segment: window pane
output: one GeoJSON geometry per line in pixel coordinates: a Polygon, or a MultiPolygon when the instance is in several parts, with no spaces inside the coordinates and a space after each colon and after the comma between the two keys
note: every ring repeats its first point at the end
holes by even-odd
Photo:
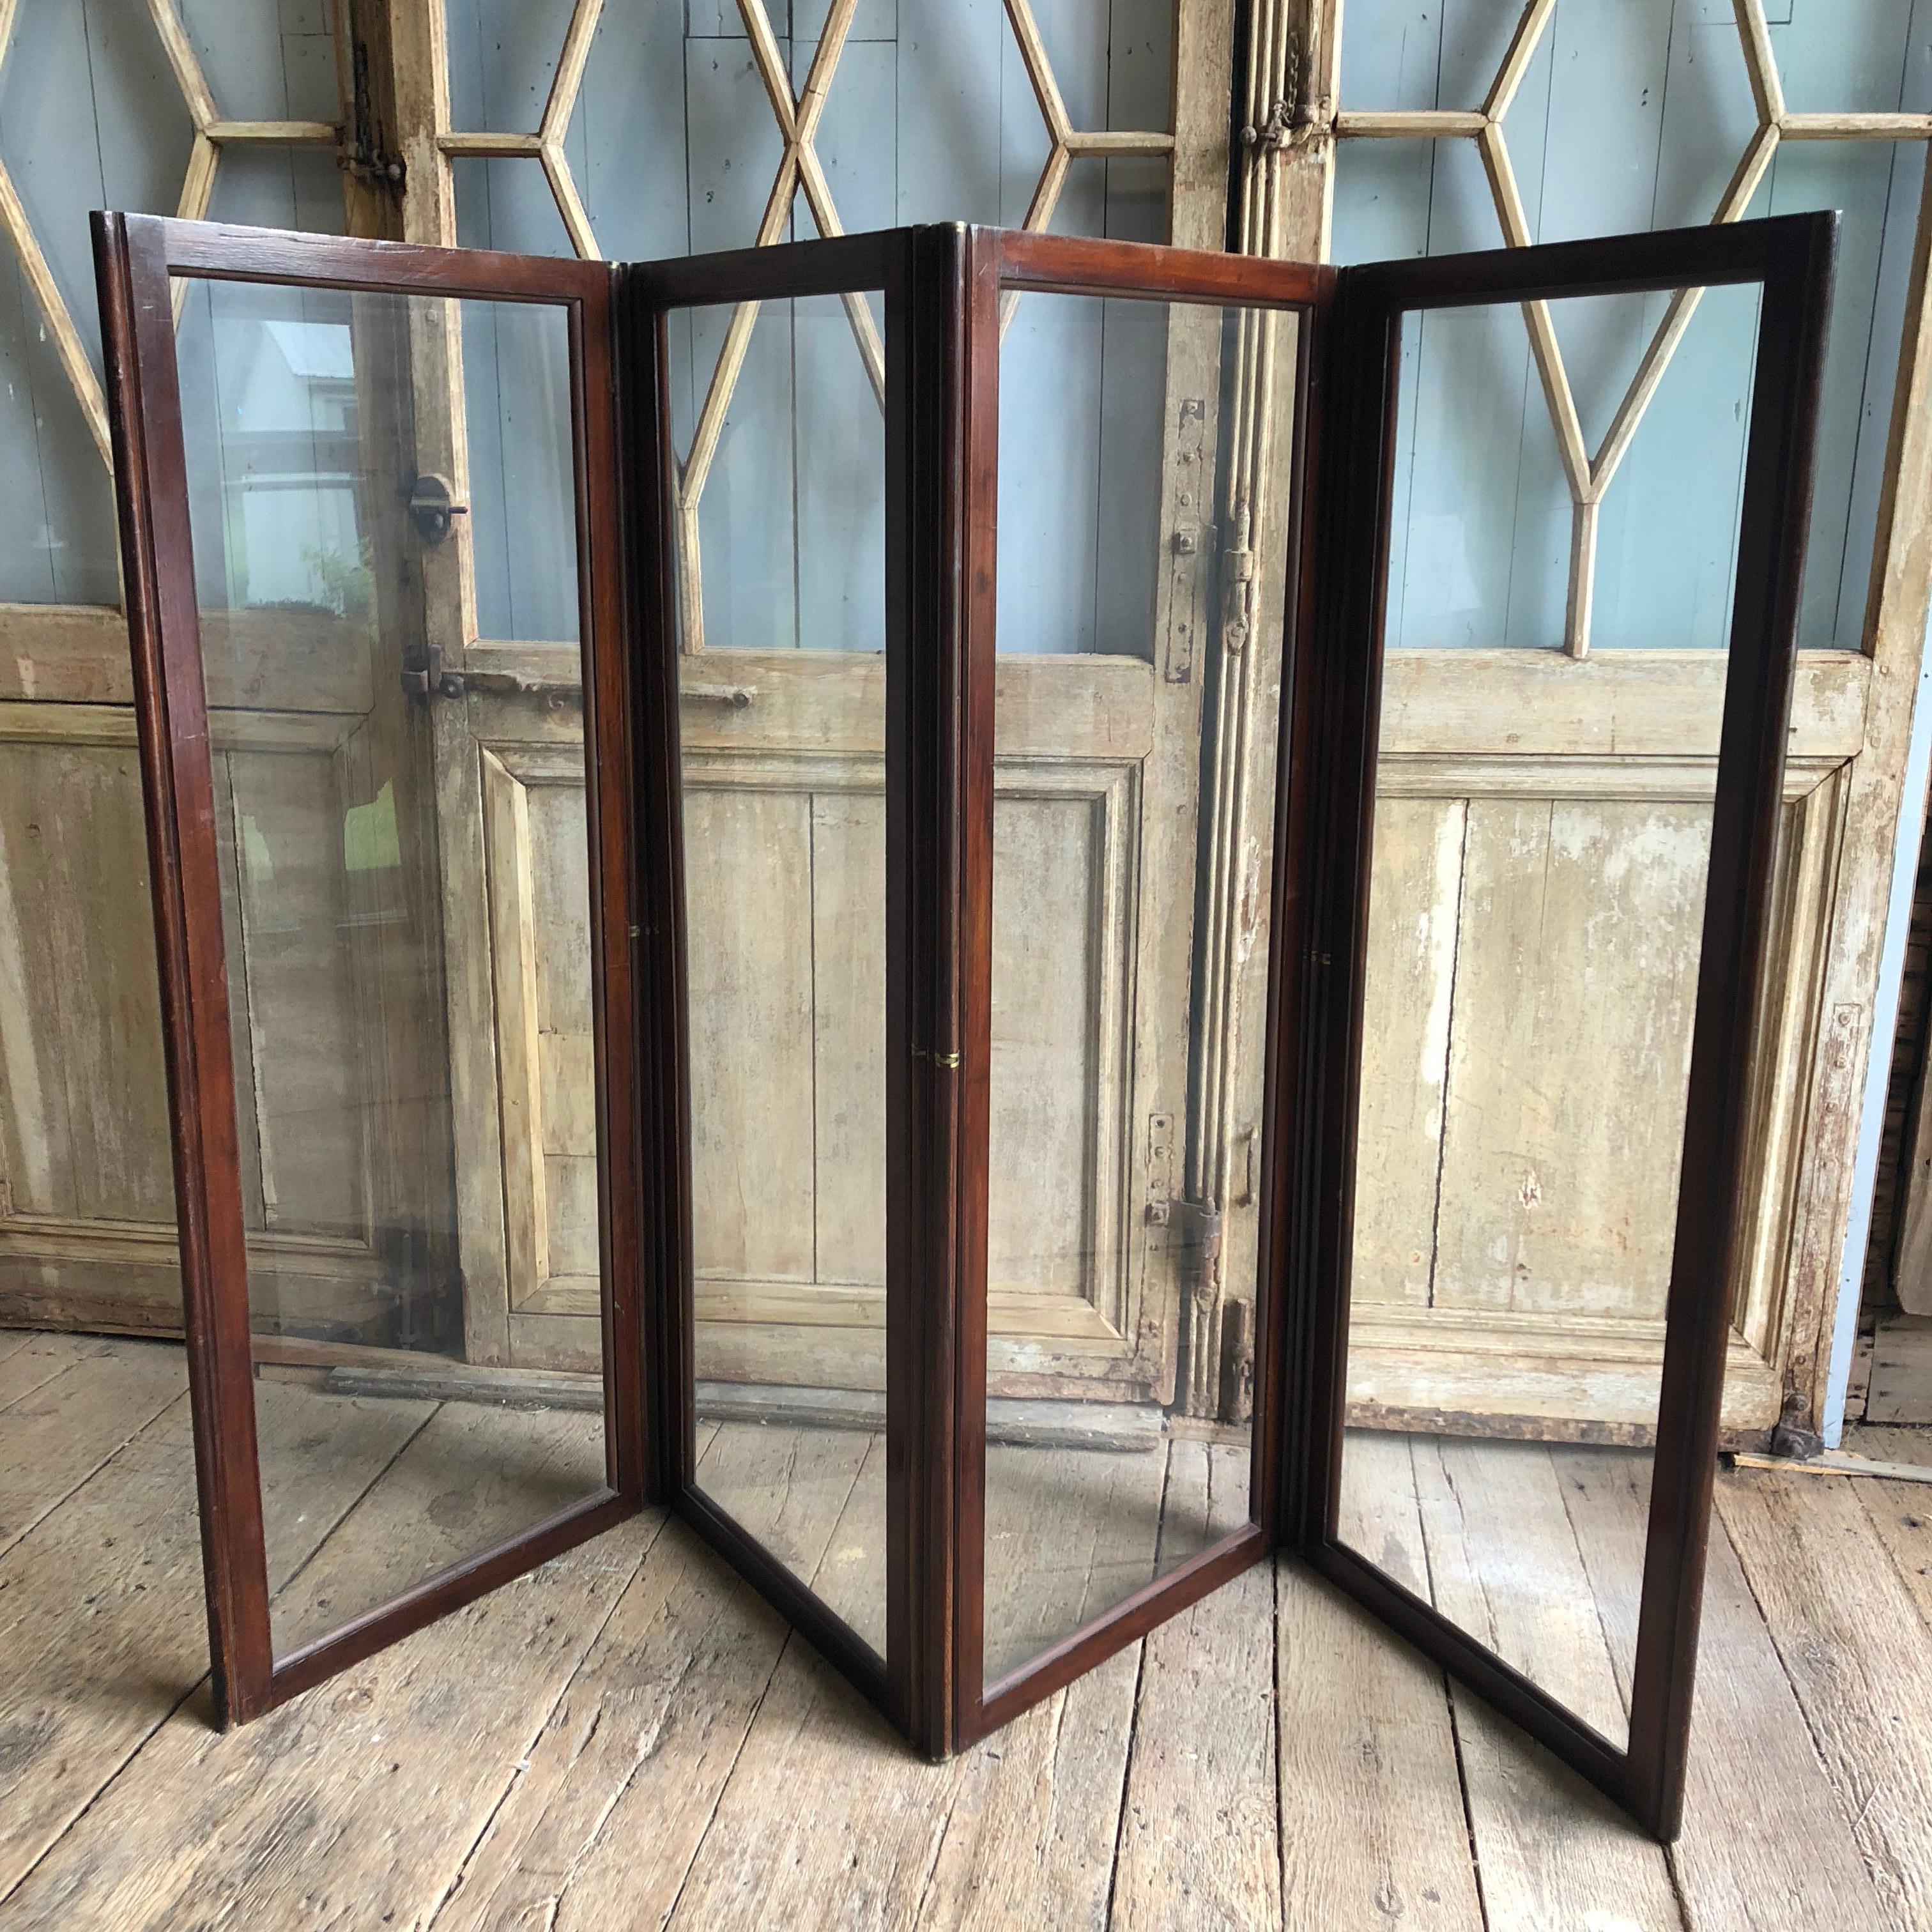
{"type": "MultiPolygon", "coordinates": [[[[1385,711],[1375,784],[1341,1504],[1341,1538],[1622,1746],[1625,1739],[1702,936],[1718,737],[1687,736],[1678,758],[1417,756],[1414,719],[1385,711]]],[[[1642,428],[1604,514],[1596,596],[1611,614],[1642,598],[1661,626],[1720,652],[1727,642],[1760,290],[1754,286],[1708,291],[1699,314],[1722,320],[1707,346],[1686,335],[1682,374],[1706,421],[1699,442],[1652,460],[1642,428]]],[[[1463,482],[1425,479],[1420,429],[1397,446],[1417,453],[1395,486],[1394,523],[1408,534],[1390,563],[1389,634],[1437,622],[1476,574],[1444,543],[1424,556],[1422,504],[1448,507],[1473,494],[1494,446],[1484,442],[1479,388],[1441,454],[1465,450],[1463,482]]],[[[1520,310],[1504,305],[1403,316],[1406,374],[1440,342],[1480,346],[1522,330],[1520,310]]],[[[1571,340],[1612,334],[1628,318],[1625,297],[1552,304],[1571,340]]],[[[1430,387],[1409,375],[1400,404],[1425,414],[1430,387]]]]}
{"type": "MultiPolygon", "coordinates": [[[[829,298],[764,304],[736,337],[730,308],[701,308],[672,316],[673,435],[682,488],[677,528],[685,641],[681,730],[694,1264],[697,1484],[883,1655],[885,1646],[885,708],[883,420],[845,305],[829,298]]],[[[876,324],[881,298],[854,298],[876,324]]]]}
{"type": "Polygon", "coordinates": [[[1240,1378],[1257,1318],[1256,1198],[1272,860],[1270,844],[1298,323],[1293,315],[1168,303],[1029,294],[1021,300],[1002,348],[998,567],[999,642],[994,807],[984,1672],[992,1684],[1249,1520],[1249,1423],[1240,1378]],[[1261,521],[1220,513],[1240,464],[1241,497],[1261,521]]]}
{"type": "MultiPolygon", "coordinates": [[[[438,733],[430,707],[465,700],[406,692],[403,673],[424,650],[421,536],[407,510],[422,343],[458,325],[442,301],[212,281],[189,283],[178,349],[205,671],[208,686],[263,1485],[272,1520],[314,1541],[314,1512],[352,1513],[271,1604],[278,1655],[602,1490],[607,1478],[598,1322],[602,1279],[583,746],[554,721],[540,746],[501,729],[487,747],[438,733]],[[484,971],[496,1030],[482,1064],[496,1084],[496,1118],[453,1109],[452,1062],[477,1043],[452,1034],[436,796],[440,776],[480,788],[484,971]],[[574,1373],[521,1374],[523,1328],[581,1317],[574,1373]],[[487,1202],[459,1216],[459,1194],[482,1185],[487,1202]]],[[[560,470],[523,484],[532,530],[563,533],[544,566],[577,595],[565,311],[519,303],[515,321],[531,345],[531,416],[566,452],[560,470]]]]}

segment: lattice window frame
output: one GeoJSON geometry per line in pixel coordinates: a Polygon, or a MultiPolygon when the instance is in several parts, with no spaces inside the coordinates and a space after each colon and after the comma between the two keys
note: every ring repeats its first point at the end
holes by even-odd
{"type": "MultiPolygon", "coordinates": [[[[778,244],[802,193],[820,235],[830,238],[844,232],[814,140],[856,12],[858,0],[832,0],[802,86],[794,91],[765,0],[735,0],[784,149],[752,246],[778,244]]],[[[581,259],[602,259],[596,236],[570,169],[564,146],[605,0],[576,0],[536,132],[442,130],[436,145],[444,158],[533,159],[541,164],[573,249],[581,259]]],[[[1037,232],[1049,226],[1074,160],[1159,155],[1171,162],[1176,142],[1173,130],[1122,130],[1076,128],[1065,103],[1029,0],[1003,0],[1004,9],[1048,138],[1049,148],[1022,226],[1037,232]]],[[[682,647],[688,656],[704,649],[704,622],[699,561],[699,507],[759,309],[750,302],[734,308],[686,453],[678,465],[676,504],[682,595],[682,647]]],[[[874,396],[884,403],[884,355],[876,322],[864,296],[848,293],[842,301],[874,396]]],[[[1010,322],[1015,298],[1008,296],[1002,321],[1010,322]]]]}
{"type": "MultiPolygon", "coordinates": [[[[1582,658],[1590,646],[1598,519],[1601,503],[1688,328],[1703,291],[1691,288],[1673,295],[1597,448],[1588,446],[1547,303],[1524,304],[1525,324],[1571,503],[1571,534],[1562,652],[1582,658]]],[[[1506,246],[1526,247],[1532,241],[1503,124],[1556,9],[1556,0],[1527,0],[1480,108],[1376,111],[1333,110],[1330,124],[1336,139],[1463,139],[1476,142],[1506,246]]],[[[1732,0],[1733,12],[1757,121],[1710,220],[1716,224],[1742,218],[1780,144],[1786,141],[1932,141],[1932,115],[1869,112],[1796,112],[1788,110],[1762,0],[1732,0]]]]}
{"type": "MultiPolygon", "coordinates": [[[[176,212],[184,219],[203,219],[210,205],[221,154],[227,146],[338,146],[341,131],[338,123],[294,120],[242,120],[223,116],[173,0],[145,0],[191,125],[194,137],[176,212]]],[[[104,464],[112,467],[110,430],[101,381],[61,291],[4,158],[0,156],[0,226],[21,268],[104,464]]],[[[3,74],[22,0],[0,0],[0,76],[3,74]]],[[[178,317],[184,290],[177,286],[175,307],[178,317]]]]}

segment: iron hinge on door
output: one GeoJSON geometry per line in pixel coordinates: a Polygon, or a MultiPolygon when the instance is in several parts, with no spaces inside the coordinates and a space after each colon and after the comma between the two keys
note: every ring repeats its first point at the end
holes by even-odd
{"type": "Polygon", "coordinates": [[[1251,154],[1266,155],[1280,152],[1306,138],[1330,118],[1328,101],[1314,98],[1312,86],[1313,63],[1305,57],[1304,36],[1298,31],[1288,37],[1282,93],[1270,104],[1265,118],[1258,126],[1251,124],[1240,129],[1240,142],[1251,154]]]}
{"type": "Polygon", "coordinates": [[[1148,1124],[1146,1217],[1152,1226],[1166,1226],[1169,1220],[1172,1206],[1174,1151],[1174,1116],[1163,1112],[1150,1114],[1148,1124]]]}
{"type": "Polygon", "coordinates": [[[410,698],[426,703],[431,696],[459,696],[463,692],[461,676],[443,672],[441,647],[432,645],[427,648],[419,662],[405,665],[400,675],[400,688],[410,698]]]}
{"type": "Polygon", "coordinates": [[[1190,397],[1180,401],[1173,456],[1173,526],[1170,538],[1169,594],[1163,669],[1166,682],[1183,686],[1193,681],[1200,634],[1208,622],[1208,598],[1216,533],[1208,502],[1214,481],[1206,430],[1208,406],[1204,399],[1190,397]]]}
{"type": "Polygon", "coordinates": [[[376,184],[399,202],[406,183],[406,167],[400,157],[389,150],[384,128],[374,98],[369,45],[360,31],[361,24],[352,3],[350,26],[352,48],[352,87],[350,118],[341,139],[341,163],[352,176],[376,184]]]}

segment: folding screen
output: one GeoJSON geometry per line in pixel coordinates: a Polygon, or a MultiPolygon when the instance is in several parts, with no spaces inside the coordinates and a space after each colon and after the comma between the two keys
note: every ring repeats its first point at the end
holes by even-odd
{"type": "MultiPolygon", "coordinates": [[[[1337,271],[1298,264],[948,226],[622,267],[296,237],[124,216],[96,218],[140,692],[218,1703],[244,1718],[652,1499],[668,1502],[818,1643],[921,1748],[942,1754],[984,1734],[1278,1548],[1295,1550],[1665,1836],[1676,1830],[1766,952],[1812,419],[1833,225],[1816,217],[1337,271]],[[1734,285],[1759,303],[1728,485],[1738,492],[1736,556],[1720,562],[1730,658],[1707,853],[1672,901],[1702,932],[1686,1042],[1617,1103],[1683,1120],[1654,1460],[1630,1476],[1640,1548],[1618,1680],[1592,1700],[1378,1520],[1390,1452],[1451,1480],[1454,1406],[1376,1413],[1347,1374],[1362,1029],[1382,799],[1400,795],[1400,764],[1377,757],[1396,420],[1414,317],[1520,304],[1533,328],[1555,303],[1734,285]],[[431,1537],[374,1592],[346,1576],[338,1623],[285,1628],[271,1602],[250,1328],[268,1325],[272,1257],[244,1235],[224,915],[274,874],[250,862],[260,829],[224,806],[206,694],[242,563],[317,595],[318,554],[369,571],[370,662],[412,616],[382,570],[409,527],[430,540],[454,506],[436,496],[410,409],[463,308],[484,304],[529,343],[541,434],[572,452],[559,508],[532,526],[574,530],[588,777],[584,876],[545,880],[586,908],[592,958],[602,1442],[529,1442],[490,1479],[515,1500],[500,1533],[476,1549],[431,1537]],[[1130,1320],[1131,1268],[1143,1244],[1191,1244],[1196,1264],[1220,1266],[1212,1216],[1102,1192],[1066,1214],[1006,1177],[1133,1132],[1131,1095],[1158,1068],[1183,1084],[1251,1079],[1267,1096],[1255,1182],[1262,1238],[1252,1425],[1231,1436],[1078,1408],[1074,1382],[1002,1340],[1012,1297],[1040,1292],[1018,1256],[1119,1280],[1124,1297],[1030,1310],[1024,1332],[1130,1320]],[[1220,501],[1237,465],[1264,461],[1292,477],[1290,516],[1275,554],[1220,558],[1225,649],[1156,667],[1085,644],[1052,662],[1000,649],[1036,622],[1027,559],[1094,546],[1097,583],[1127,622],[1163,593],[1157,497],[1220,501]],[[1195,854],[1169,825],[1227,768],[1226,704],[1176,707],[1163,690],[1210,676],[1225,697],[1250,623],[1282,612],[1280,698],[1263,691],[1241,710],[1274,741],[1274,821],[1246,829],[1238,875],[1270,983],[1265,1035],[1202,1052],[1214,964],[1194,958],[1195,854]],[[758,1187],[759,1226],[782,1246],[864,1256],[815,1294],[836,1304],[838,1387],[801,1391],[784,1286],[746,1258],[744,1175],[758,1187]],[[722,1447],[718,1418],[783,1412],[801,1458],[842,1499],[830,1553],[790,1541],[765,1478],[722,1447]],[[1058,473],[1057,430],[1085,344],[1180,380],[1103,386],[1098,511],[1030,485],[1058,473]],[[825,585],[836,647],[762,674],[764,688],[704,668],[689,644],[707,622],[761,635],[798,603],[803,572],[825,585]],[[802,875],[812,954],[812,1064],[836,1070],[802,1120],[782,1080],[800,994],[770,939],[802,875]],[[735,374],[776,334],[793,400],[784,448],[763,449],[693,346],[735,374]],[[1179,999],[1063,997],[1066,960],[1174,956],[1179,999]],[[858,336],[878,407],[824,374],[821,332],[858,336]],[[808,1133],[824,1199],[798,1201],[776,1151],[808,1133]],[[1071,1117],[1040,1103],[1044,1073],[1075,1064],[1071,1117]]],[[[412,1082],[434,1081],[409,1025],[433,966],[410,948],[404,842],[364,815],[309,836],[370,839],[384,946],[335,1047],[374,1070],[336,1125],[344,1150],[406,1142],[412,1082]]],[[[400,784],[411,754],[406,715],[355,754],[400,784]]],[[[406,1295],[424,1252],[399,1233],[394,1274],[406,1295]]]]}

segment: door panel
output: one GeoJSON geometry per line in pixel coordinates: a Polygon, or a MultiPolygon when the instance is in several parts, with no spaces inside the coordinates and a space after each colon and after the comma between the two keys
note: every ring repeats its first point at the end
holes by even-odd
{"type": "MultiPolygon", "coordinates": [[[[1336,135],[1251,170],[1252,205],[1291,208],[1286,248],[1354,262],[1825,207],[1843,214],[1832,328],[1823,375],[1791,749],[1832,752],[1802,802],[1791,797],[1782,905],[1796,953],[1754,1140],[1760,1220],[1726,1415],[1738,1428],[1774,1424],[1788,1390],[1823,1421],[1831,1318],[1853,1204],[1852,1159],[1910,708],[1925,626],[1927,570],[1900,546],[1925,490],[1924,129],[1928,21],[1878,1],[1772,10],[1761,32],[1736,8],[1684,0],[1537,14],[1415,9],[1384,0],[1316,0],[1310,21],[1317,129],[1336,135]]],[[[1396,608],[1389,692],[1414,751],[1706,759],[1716,738],[1700,712],[1708,674],[1681,646],[1710,640],[1677,567],[1618,571],[1617,526],[1676,540],[1668,504],[1693,523],[1715,507],[1683,500],[1735,383],[1696,339],[1708,296],[1681,341],[1658,329],[1688,306],[1630,301],[1595,334],[1556,326],[1563,366],[1540,368],[1521,317],[1505,315],[1482,340],[1487,416],[1447,410],[1434,448],[1418,412],[1397,439],[1405,476],[1454,463],[1460,441],[1480,438],[1487,460],[1473,496],[1486,526],[1471,548],[1502,590],[1477,613],[1444,614],[1424,571],[1418,609],[1396,608]],[[1590,477],[1606,428],[1654,350],[1664,374],[1634,445],[1599,490],[1590,477]],[[1563,591],[1564,526],[1622,586],[1574,624],[1563,591]],[[1561,397],[1576,400],[1584,464],[1562,464],[1561,397]],[[1646,683],[1618,682],[1655,654],[1646,683]]],[[[1555,1376],[1520,1384],[1507,1414],[1565,1406],[1555,1376]]],[[[1453,365],[1442,358],[1406,380],[1442,401],[1453,365]]]]}
{"type": "MultiPolygon", "coordinates": [[[[876,1381],[840,1330],[882,1324],[881,1131],[853,1097],[877,1072],[880,1021],[862,960],[880,914],[862,887],[879,838],[884,696],[876,664],[884,516],[867,440],[877,436],[876,313],[827,298],[778,315],[700,312],[670,318],[692,806],[718,842],[697,854],[710,909],[692,927],[729,992],[704,1022],[696,1162],[700,1310],[731,1311],[716,1339],[721,1374],[766,1371],[807,1388],[876,1381]],[[736,1100],[770,1082],[792,1097],[771,1111],[736,1100]]],[[[1204,164],[1168,198],[1174,15],[1168,0],[1114,0],[1043,14],[1023,4],[962,19],[944,8],[799,20],[752,0],[704,20],[604,19],[559,168],[476,154],[471,134],[453,136],[438,218],[465,242],[652,256],[961,215],[1194,242],[1220,220],[1220,170],[1204,164]],[[1072,128],[1109,130],[1106,163],[1057,153],[1030,77],[1052,88],[1072,128]],[[658,100],[651,115],[598,110],[618,97],[658,100]]],[[[1045,652],[1099,650],[1093,675],[1002,678],[1002,713],[1053,762],[1002,772],[1002,836],[1058,864],[1097,938],[1043,931],[1021,970],[1052,972],[1078,1048],[1056,1075],[1036,1152],[1003,1182],[1034,1227],[999,1293],[1003,1378],[1165,1400],[1174,1364],[1141,1336],[1142,1249],[1162,1256],[1167,1237],[1143,1233],[1149,1114],[1176,1120],[1174,1191],[1186,1192],[1184,1082],[1142,1105],[1124,1084],[1151,1046],[1134,1016],[1150,983],[1185,984],[1192,930],[1142,931],[1133,910],[1147,869],[1192,864],[1191,819],[1149,802],[1189,781],[1164,752],[1170,709],[1185,740],[1209,659],[1216,506],[1186,351],[1163,380],[1160,344],[1136,360],[1131,314],[1109,321],[1118,340],[1031,358],[1042,402],[1036,503],[1080,502],[1088,542],[1046,546],[1016,582],[1015,645],[1045,652]],[[1164,514],[1190,526],[1186,548],[1124,573],[1108,548],[1165,491],[1164,514]],[[1101,403],[1166,380],[1178,408],[1114,410],[1154,450],[1102,447],[1101,403]],[[1127,516],[1106,500],[1108,478],[1147,499],[1127,516]],[[1110,1088],[1100,1139],[1083,1123],[1110,1088]]],[[[547,686],[568,673],[526,644],[553,635],[498,594],[502,565],[477,558],[471,610],[455,585],[434,622],[464,654],[472,735],[494,749],[556,730],[550,694],[476,689],[505,675],[547,686]]],[[[486,0],[449,0],[450,44],[476,48],[452,70],[449,110],[457,129],[504,129],[556,66],[544,28],[486,0]]],[[[520,1350],[577,1348],[572,1288],[554,1282],[530,1295],[513,1258],[500,1304],[482,1268],[470,1283],[471,1351],[479,1360],[540,1360],[520,1350]]],[[[517,371],[502,342],[466,334],[454,400],[476,463],[511,435],[517,371]]],[[[466,878],[491,835],[444,816],[446,873],[466,878]]],[[[1219,79],[1188,77],[1185,109],[1220,140],[1226,104],[1219,79]]],[[[481,491],[458,543],[480,547],[503,522],[503,505],[481,491]]],[[[463,915],[448,912],[453,982],[473,979],[463,915]]],[[[500,1042],[491,1070],[500,1084],[524,1078],[500,1042]]],[[[485,1144],[482,1111],[459,1136],[485,1144]]],[[[492,1218],[480,1190],[465,1222],[492,1218]]]]}
{"type": "Polygon", "coordinates": [[[596,1208],[596,1150],[590,962],[588,860],[582,752],[572,748],[505,745],[483,747],[480,760],[486,860],[490,883],[491,958],[504,1135],[506,1238],[513,1311],[597,1315],[599,1303],[596,1208]]]}
{"type": "MultiPolygon", "coordinates": [[[[1527,650],[1470,652],[1478,681],[1452,705],[1438,688],[1462,653],[1408,650],[1384,725],[1374,880],[1356,1274],[1362,1327],[1350,1359],[1356,1420],[1616,1442],[1648,1439],[1663,1329],[1717,729],[1692,704],[1698,656],[1682,648],[1659,658],[1624,715],[1606,723],[1580,683],[1573,716],[1544,716],[1547,656],[1527,650]]],[[[1543,554],[1525,532],[1562,528],[1565,490],[1554,461],[1502,465],[1487,416],[1500,363],[1529,367],[1517,310],[1484,306],[1410,316],[1405,322],[1388,590],[1390,638],[1504,634],[1543,554]]],[[[1620,518],[1598,526],[1592,593],[1598,610],[1645,609],[1654,632],[1688,645],[1728,626],[1756,292],[1710,290],[1688,322],[1670,375],[1652,398],[1617,477],[1620,518]],[[1665,473],[1702,477],[1711,464],[1726,481],[1687,518],[1665,473]],[[1658,462],[1658,448],[1700,449],[1698,465],[1658,462]],[[1716,429],[1706,419],[1712,395],[1729,397],[1716,429]]],[[[1771,1427],[1783,1400],[1766,1320],[1782,1289],[1770,1270],[1742,1283],[1725,1420],[1739,1430],[1771,1427]]],[[[1802,800],[1838,761],[1801,752],[1791,766],[1781,878],[1803,874],[1802,800]]],[[[1612,297],[1549,304],[1573,347],[1616,322],[1612,297]]],[[[1809,943],[1822,908],[1786,898],[1794,944],[1809,943]]],[[[1600,701],[1609,704],[1627,657],[1618,652],[1600,701]]],[[[1759,1149],[1783,1146],[1766,1120],[1759,1149]]]]}

